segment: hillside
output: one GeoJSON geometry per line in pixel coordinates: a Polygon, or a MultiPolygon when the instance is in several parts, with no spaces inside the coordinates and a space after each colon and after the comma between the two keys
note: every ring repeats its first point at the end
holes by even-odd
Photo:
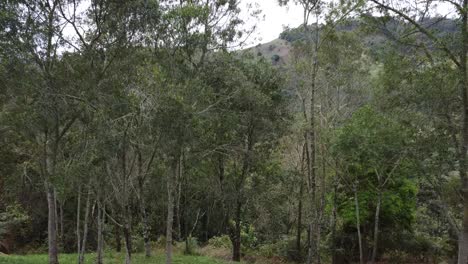
{"type": "Polygon", "coordinates": [[[250,53],[256,56],[262,56],[267,59],[269,59],[275,64],[283,64],[288,62],[289,57],[292,47],[292,43],[284,39],[279,38],[272,41],[266,43],[255,45],[257,46],[246,49],[245,52],[250,53]]]}
{"type": "MultiPolygon", "coordinates": [[[[360,35],[363,45],[368,48],[374,53],[390,43],[395,43],[400,41],[412,31],[412,27],[398,21],[372,17],[367,17],[357,20],[352,20],[335,28],[339,32],[354,32],[360,35]]],[[[305,39],[304,31],[302,27],[290,28],[282,32],[277,39],[264,43],[260,43],[253,47],[244,50],[244,52],[251,53],[256,56],[263,56],[264,58],[272,61],[274,65],[280,65],[287,64],[290,57],[290,53],[294,43],[305,39]]],[[[451,45],[450,40],[454,39],[456,34],[456,27],[457,21],[444,18],[427,18],[424,23],[428,29],[447,40],[447,45],[451,45]]],[[[422,36],[417,36],[422,41],[428,41],[422,36]]],[[[431,47],[430,43],[427,47],[431,47]]]]}

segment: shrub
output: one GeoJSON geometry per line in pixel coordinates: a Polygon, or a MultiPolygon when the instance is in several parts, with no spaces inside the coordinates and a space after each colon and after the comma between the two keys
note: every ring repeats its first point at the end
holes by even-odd
{"type": "MultiPolygon", "coordinates": [[[[269,258],[276,257],[280,257],[295,261],[301,261],[302,257],[301,252],[298,252],[296,246],[295,238],[286,236],[276,242],[263,244],[258,247],[258,255],[269,258]]],[[[304,249],[301,250],[304,252],[304,249]]]]}
{"type": "Polygon", "coordinates": [[[215,236],[208,240],[208,245],[213,247],[216,248],[228,248],[228,249],[232,248],[232,244],[230,239],[228,235],[224,235],[220,236],[215,236]]]}
{"type": "Polygon", "coordinates": [[[185,242],[185,245],[184,254],[189,255],[199,255],[199,244],[197,238],[189,236],[185,242]]]}
{"type": "Polygon", "coordinates": [[[273,62],[279,62],[280,58],[281,57],[277,54],[274,54],[271,58],[273,62]]]}
{"type": "Polygon", "coordinates": [[[258,240],[255,234],[254,226],[250,225],[244,225],[241,231],[241,250],[244,252],[248,252],[248,251],[256,249],[258,245],[258,240]]]}

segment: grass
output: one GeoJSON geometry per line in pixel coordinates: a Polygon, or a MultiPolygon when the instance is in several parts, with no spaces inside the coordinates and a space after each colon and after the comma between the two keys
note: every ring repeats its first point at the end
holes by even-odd
{"type": "MultiPolygon", "coordinates": [[[[0,264],[48,264],[48,258],[47,254],[41,254],[39,255],[0,255],[0,264]]],[[[193,256],[177,254],[173,256],[173,264],[226,264],[227,262],[203,256],[193,256]]],[[[161,264],[165,263],[165,256],[159,252],[154,256],[147,258],[142,254],[132,254],[132,264],[161,264]]],[[[104,259],[104,264],[120,264],[124,263],[125,257],[123,253],[107,252],[104,259]]],[[[59,254],[59,260],[60,264],[73,264],[77,263],[77,254],[59,254]]],[[[95,264],[95,254],[91,253],[85,255],[85,264],[95,264]]]]}

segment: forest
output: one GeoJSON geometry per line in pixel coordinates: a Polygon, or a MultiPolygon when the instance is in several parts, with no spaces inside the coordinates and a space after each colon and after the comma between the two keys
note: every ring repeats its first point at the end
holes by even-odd
{"type": "Polygon", "coordinates": [[[0,0],[0,263],[99,264],[115,263],[136,264],[162,263],[171,264],[281,263],[334,264],[357,263],[468,263],[468,0],[264,0],[286,9],[296,4],[303,11],[302,26],[284,29],[275,41],[250,47],[245,46],[257,28],[242,19],[241,12],[249,12],[249,17],[260,21],[263,12],[254,3],[246,10],[241,0],[0,0]]]}

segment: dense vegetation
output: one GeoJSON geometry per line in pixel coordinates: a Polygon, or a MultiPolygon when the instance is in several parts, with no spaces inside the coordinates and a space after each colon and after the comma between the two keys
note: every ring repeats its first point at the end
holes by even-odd
{"type": "MultiPolygon", "coordinates": [[[[263,263],[290,262],[307,263],[418,263],[446,261],[468,263],[468,1],[341,1],[295,0],[304,10],[304,25],[287,30],[280,36],[288,45],[281,55],[266,56],[256,49],[243,51],[238,46],[251,33],[239,18],[239,1],[223,0],[91,0],[16,0],[0,2],[0,250],[6,254],[35,254],[30,256],[0,256],[0,261],[24,263],[116,263],[222,263],[223,259],[263,263]],[[447,17],[440,16],[436,4],[450,6],[447,17]]],[[[279,0],[280,5],[294,4],[279,0]]],[[[270,45],[270,52],[280,50],[270,45]]]]}

